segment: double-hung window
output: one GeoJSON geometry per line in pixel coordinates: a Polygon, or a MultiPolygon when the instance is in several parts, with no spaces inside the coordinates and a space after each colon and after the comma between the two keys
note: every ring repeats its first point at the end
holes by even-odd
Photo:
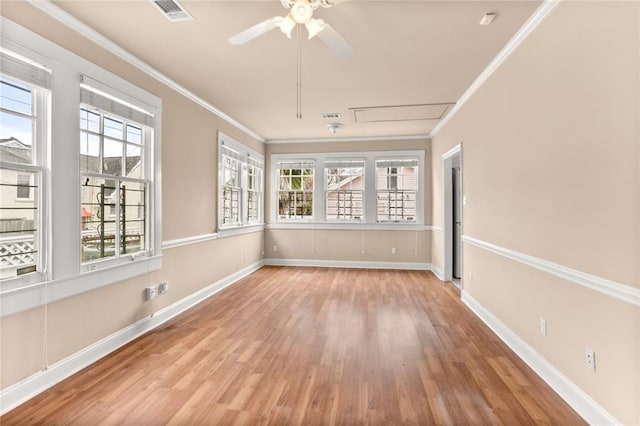
{"type": "Polygon", "coordinates": [[[298,228],[320,224],[325,227],[341,229],[347,229],[357,223],[373,229],[404,229],[422,226],[424,214],[424,198],[419,171],[424,167],[424,151],[406,151],[317,153],[311,154],[272,154],[271,161],[272,217],[284,227],[298,228]]]}
{"type": "Polygon", "coordinates": [[[313,206],[315,162],[311,161],[304,161],[300,162],[284,162],[278,163],[276,172],[278,181],[277,183],[278,187],[276,196],[278,201],[278,219],[283,220],[308,220],[313,218],[313,206]]]}
{"type": "Polygon", "coordinates": [[[45,192],[48,169],[47,152],[50,127],[48,122],[50,99],[51,75],[46,69],[3,52],[0,56],[1,65],[0,79],[0,283],[7,284],[12,281],[19,285],[44,280],[47,260],[45,228],[48,224],[45,202],[47,198],[45,192]]]}
{"type": "Polygon", "coordinates": [[[263,185],[262,185],[264,170],[264,165],[263,161],[249,157],[247,163],[247,212],[246,216],[248,224],[258,223],[262,223],[263,199],[263,185]]]}
{"type": "Polygon", "coordinates": [[[376,160],[376,167],[377,177],[376,181],[377,211],[377,222],[416,222],[417,208],[418,184],[418,160],[408,159],[384,159],[382,160],[376,160]]]}
{"type": "Polygon", "coordinates": [[[365,160],[357,160],[353,161],[347,160],[328,160],[325,164],[325,191],[326,221],[362,221],[364,216],[365,160]]]}
{"type": "Polygon", "coordinates": [[[263,223],[263,185],[264,163],[263,156],[220,132],[219,137],[219,221],[218,225],[220,229],[257,225],[263,223]]]}
{"type": "Polygon", "coordinates": [[[241,197],[242,193],[241,180],[243,165],[243,156],[229,147],[222,145],[222,195],[221,199],[222,205],[222,226],[236,226],[241,224],[241,197]]]}
{"type": "Polygon", "coordinates": [[[81,245],[81,262],[86,263],[149,251],[149,236],[150,224],[149,193],[151,182],[148,148],[152,140],[154,121],[152,114],[129,104],[125,101],[106,94],[86,84],[81,86],[80,125],[80,187],[81,199],[80,212],[82,220],[81,245]]]}

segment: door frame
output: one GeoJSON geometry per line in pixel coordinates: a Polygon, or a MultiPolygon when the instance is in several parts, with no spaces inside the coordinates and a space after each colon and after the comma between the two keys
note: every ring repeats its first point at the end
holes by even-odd
{"type": "MultiPolygon", "coordinates": [[[[463,169],[462,142],[442,155],[442,171],[443,193],[443,212],[444,260],[443,281],[451,281],[453,277],[453,245],[454,233],[453,228],[454,224],[453,215],[453,181],[452,176],[453,160],[456,156],[460,158],[460,170],[461,188],[464,180],[463,173],[463,169]]],[[[464,228],[464,218],[462,227],[464,228]]],[[[462,264],[462,254],[460,261],[462,264]]],[[[463,206],[464,204],[464,195],[463,197],[463,206]]],[[[464,212],[461,212],[462,217],[464,212]]]]}

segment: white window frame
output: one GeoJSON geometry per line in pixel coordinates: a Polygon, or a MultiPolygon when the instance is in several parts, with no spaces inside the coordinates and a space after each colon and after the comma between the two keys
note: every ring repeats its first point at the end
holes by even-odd
{"type": "Polygon", "coordinates": [[[160,269],[162,253],[161,216],[161,146],[162,104],[161,99],[21,26],[4,17],[0,17],[0,25],[3,29],[0,39],[0,50],[12,52],[52,71],[51,88],[51,108],[48,115],[50,122],[50,143],[56,149],[50,149],[47,160],[50,167],[42,172],[39,196],[43,198],[41,215],[50,219],[46,232],[46,253],[50,254],[43,264],[47,273],[33,285],[21,282],[19,286],[7,287],[4,282],[0,286],[0,302],[3,307],[0,317],[11,315],[87,291],[115,283],[160,269]],[[80,189],[79,145],[80,126],[79,113],[81,84],[88,84],[86,79],[81,80],[81,76],[91,79],[91,86],[107,95],[125,102],[130,106],[149,112],[154,116],[153,143],[146,150],[148,171],[151,177],[151,183],[148,189],[149,203],[149,252],[122,257],[112,262],[98,262],[82,265],[80,255],[81,228],[80,189]]]}
{"type": "MultiPolygon", "coordinates": [[[[319,200],[323,197],[323,193],[319,195],[319,189],[324,189],[324,185],[318,185],[318,176],[323,176],[323,173],[318,169],[318,165],[315,159],[304,157],[292,157],[291,161],[284,159],[276,162],[272,162],[273,175],[272,176],[272,185],[274,189],[271,191],[272,197],[273,212],[275,220],[279,222],[298,223],[307,223],[312,222],[317,218],[320,213],[317,207],[319,200]],[[295,217],[279,218],[279,193],[280,171],[283,165],[288,165],[287,169],[313,169],[312,210],[311,217],[295,217]],[[291,167],[296,163],[300,164],[300,167],[291,167]],[[312,167],[303,167],[307,164],[312,165],[312,167]]],[[[305,192],[303,189],[299,192],[305,192]]]]}
{"type": "MultiPolygon", "coordinates": [[[[385,193],[389,195],[388,198],[389,204],[388,208],[389,212],[389,216],[393,216],[397,218],[397,207],[392,207],[392,203],[397,203],[398,199],[392,200],[391,194],[395,194],[396,198],[398,193],[414,192],[416,197],[416,213],[417,215],[417,201],[419,186],[420,168],[416,159],[402,157],[402,158],[384,159],[376,159],[376,220],[381,223],[416,223],[416,215],[414,215],[412,220],[401,220],[393,219],[379,220],[378,204],[380,201],[380,194],[385,193]],[[398,187],[401,180],[398,178],[403,177],[402,181],[403,183],[405,175],[399,174],[399,170],[408,166],[412,165],[413,162],[417,168],[417,173],[415,177],[418,188],[414,190],[408,189],[398,187]],[[378,162],[390,163],[381,167],[386,169],[386,173],[380,175],[378,162]],[[385,187],[381,188],[377,186],[380,180],[380,176],[384,176],[386,183],[385,187]],[[391,209],[396,209],[396,214],[391,215],[391,209]],[[391,174],[391,169],[395,169],[395,173],[391,174]],[[389,184],[393,181],[393,185],[389,184]],[[388,164],[395,163],[392,165],[388,164]]],[[[404,217],[404,206],[403,211],[402,217],[404,217]]],[[[403,201],[404,204],[404,196],[403,201]]]]}
{"type": "MultiPolygon", "coordinates": [[[[0,291],[8,291],[40,282],[46,281],[50,276],[50,263],[49,232],[51,224],[48,201],[49,197],[49,170],[50,135],[51,131],[49,118],[51,109],[51,92],[50,87],[43,87],[31,82],[27,75],[21,77],[22,70],[14,69],[12,73],[7,73],[7,78],[17,80],[30,86],[33,92],[33,98],[35,110],[35,117],[32,147],[33,162],[29,164],[1,163],[3,168],[15,171],[17,175],[21,173],[34,175],[34,181],[30,184],[38,188],[36,197],[32,188],[30,188],[30,198],[18,198],[16,192],[16,202],[35,201],[37,208],[35,221],[37,232],[34,243],[37,247],[36,264],[36,271],[5,280],[0,283],[0,291]]],[[[18,64],[25,64],[24,72],[28,74],[31,67],[47,69],[40,64],[31,60],[17,52],[2,48],[2,54],[12,56],[18,64]]],[[[5,74],[0,69],[0,73],[5,74]]]]}
{"type": "Polygon", "coordinates": [[[221,132],[218,132],[218,156],[217,160],[218,170],[217,199],[218,208],[217,223],[219,236],[228,236],[238,233],[242,233],[255,227],[262,229],[264,225],[264,156],[240,142],[221,132]],[[233,153],[232,157],[239,161],[239,185],[240,191],[239,195],[238,220],[231,223],[223,223],[224,213],[223,193],[224,189],[224,147],[228,148],[233,153]],[[258,172],[256,177],[257,181],[256,190],[252,193],[259,198],[257,220],[251,220],[248,216],[248,205],[249,191],[247,182],[250,165],[256,168],[258,172]]]}
{"type": "Polygon", "coordinates": [[[324,180],[323,184],[325,188],[324,191],[325,212],[324,217],[326,222],[347,223],[366,223],[366,200],[367,196],[366,185],[366,159],[364,158],[351,159],[341,158],[337,158],[335,159],[327,159],[324,163],[324,175],[323,173],[324,180]],[[354,218],[344,218],[328,219],[328,208],[327,201],[329,192],[341,192],[336,190],[331,190],[327,187],[328,181],[328,171],[333,168],[350,168],[346,166],[350,163],[354,163],[350,165],[358,163],[362,164],[363,172],[362,176],[364,180],[362,190],[347,190],[350,191],[362,191],[362,201],[363,199],[362,214],[360,219],[354,218]],[[336,164],[339,167],[331,167],[336,164]]]}
{"type": "MultiPolygon", "coordinates": [[[[148,150],[153,148],[153,136],[154,130],[152,114],[143,113],[140,107],[129,105],[128,101],[116,98],[117,92],[107,98],[103,95],[111,95],[106,92],[102,93],[104,89],[101,84],[83,75],[81,87],[89,98],[99,97],[96,102],[83,102],[82,94],[78,112],[84,109],[96,112],[100,115],[100,130],[96,132],[81,130],[77,137],[80,145],[80,134],[84,131],[99,138],[101,152],[103,148],[105,140],[111,138],[104,132],[104,119],[111,119],[121,120],[123,125],[123,139],[128,124],[132,123],[142,128],[141,140],[140,144],[130,143],[124,140],[118,141],[123,144],[123,152],[120,160],[126,161],[124,153],[128,145],[137,145],[141,153],[142,176],[138,178],[131,178],[124,175],[124,170],[119,174],[112,174],[80,170],[80,188],[81,194],[84,178],[112,180],[116,182],[113,197],[114,203],[105,214],[109,220],[115,220],[114,238],[115,242],[115,252],[113,256],[82,262],[81,270],[93,270],[97,268],[110,266],[129,261],[136,257],[147,257],[153,255],[153,248],[147,239],[152,238],[149,203],[152,196],[149,195],[153,180],[147,163],[152,159],[148,154],[148,150]],[[145,205],[143,239],[145,245],[143,249],[132,253],[120,253],[121,225],[121,201],[120,192],[121,186],[128,182],[133,183],[144,184],[145,188],[144,207],[145,205]],[[122,115],[129,115],[128,119],[122,115]],[[96,90],[94,86],[100,87],[96,90]]],[[[98,156],[100,163],[104,161],[101,153],[98,156]]],[[[83,201],[81,196],[80,203],[81,211],[83,201]]],[[[80,158],[78,164],[80,168],[80,158]]]]}
{"type": "Polygon", "coordinates": [[[271,183],[269,192],[270,200],[270,222],[267,228],[286,229],[309,228],[348,229],[402,229],[411,230],[424,228],[425,192],[424,184],[425,162],[425,152],[421,150],[401,150],[397,151],[345,152],[334,153],[274,154],[270,155],[270,171],[271,183]],[[398,159],[417,160],[418,168],[416,179],[417,183],[416,216],[413,222],[377,222],[376,171],[376,160],[396,160],[398,159]],[[317,177],[322,176],[324,181],[326,163],[337,161],[365,160],[364,213],[364,221],[338,221],[326,219],[325,183],[317,184],[317,177]],[[315,161],[314,175],[313,210],[313,220],[303,220],[279,219],[277,198],[278,184],[278,168],[280,163],[306,162],[315,161]]]}

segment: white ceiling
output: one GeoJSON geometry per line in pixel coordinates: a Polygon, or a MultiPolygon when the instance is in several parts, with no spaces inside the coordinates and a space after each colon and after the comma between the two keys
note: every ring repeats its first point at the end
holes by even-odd
{"type": "Polygon", "coordinates": [[[354,111],[366,108],[430,104],[454,104],[539,5],[542,1],[368,1],[346,0],[331,8],[319,8],[313,16],[325,19],[355,48],[355,55],[345,58],[336,56],[317,38],[302,41],[302,120],[296,119],[296,39],[289,39],[277,29],[242,46],[232,46],[226,41],[229,37],[269,17],[287,14],[278,0],[248,1],[181,0],[194,21],[171,23],[147,0],[121,1],[112,0],[72,1],[60,0],[55,4],[267,140],[426,135],[439,123],[432,113],[443,108],[390,109],[388,122],[380,110],[368,114],[377,120],[355,120],[354,111]],[[336,135],[331,135],[319,114],[341,112],[344,126],[336,135]],[[487,11],[498,13],[497,19],[490,26],[480,26],[479,21],[487,11]],[[422,110],[430,112],[423,119],[422,110]]]}

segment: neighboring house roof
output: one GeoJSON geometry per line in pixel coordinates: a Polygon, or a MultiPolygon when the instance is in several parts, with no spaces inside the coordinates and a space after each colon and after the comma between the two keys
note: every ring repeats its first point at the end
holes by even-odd
{"type": "Polygon", "coordinates": [[[24,144],[14,137],[0,139],[0,157],[3,161],[23,164],[32,162],[31,151],[31,146],[24,144]]]}

